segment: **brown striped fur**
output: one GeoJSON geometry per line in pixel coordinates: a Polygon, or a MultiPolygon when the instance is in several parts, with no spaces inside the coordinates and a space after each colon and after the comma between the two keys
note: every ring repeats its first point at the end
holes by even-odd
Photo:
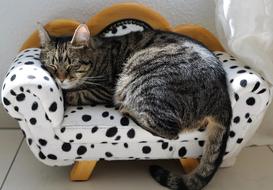
{"type": "Polygon", "coordinates": [[[171,189],[196,190],[202,189],[211,179],[222,161],[225,151],[232,114],[231,105],[227,88],[225,72],[217,58],[209,50],[199,43],[187,37],[173,33],[154,30],[139,32],[134,32],[124,36],[107,38],[96,36],[91,38],[88,29],[84,26],[79,26],[84,28],[77,29],[73,39],[86,39],[77,43],[71,43],[67,40],[55,39],[44,37],[44,31],[40,32],[41,39],[47,39],[46,43],[42,43],[41,60],[57,80],[65,76],[72,81],[74,76],[79,83],[65,90],[67,103],[73,105],[84,104],[109,103],[114,102],[119,107],[121,112],[130,116],[142,127],[155,135],[170,139],[177,139],[180,132],[207,127],[207,137],[201,162],[197,169],[189,175],[176,175],[158,166],[151,166],[150,171],[152,176],[161,184],[171,189]],[[77,37],[77,31],[83,31],[82,36],[77,37]],[[72,73],[67,70],[68,65],[72,66],[72,73]],[[76,76],[77,70],[86,71],[76,76]],[[53,72],[51,67],[57,67],[53,72]],[[66,74],[61,75],[58,70],[66,74]]]}

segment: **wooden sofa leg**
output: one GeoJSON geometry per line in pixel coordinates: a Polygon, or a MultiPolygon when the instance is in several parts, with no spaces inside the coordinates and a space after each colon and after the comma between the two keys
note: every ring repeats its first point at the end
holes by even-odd
{"type": "Polygon", "coordinates": [[[180,159],[180,162],[182,166],[185,173],[187,174],[194,170],[198,165],[199,164],[199,160],[197,159],[188,158],[186,159],[180,159]]]}
{"type": "Polygon", "coordinates": [[[95,166],[97,161],[76,161],[70,173],[70,180],[75,181],[85,181],[89,179],[95,166]]]}

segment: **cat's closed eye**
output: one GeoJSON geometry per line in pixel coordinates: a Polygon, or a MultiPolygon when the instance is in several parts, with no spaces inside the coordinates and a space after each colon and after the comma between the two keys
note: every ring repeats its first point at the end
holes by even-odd
{"type": "Polygon", "coordinates": [[[55,65],[51,64],[49,65],[45,65],[46,69],[51,73],[53,74],[56,73],[57,69],[55,65]]]}

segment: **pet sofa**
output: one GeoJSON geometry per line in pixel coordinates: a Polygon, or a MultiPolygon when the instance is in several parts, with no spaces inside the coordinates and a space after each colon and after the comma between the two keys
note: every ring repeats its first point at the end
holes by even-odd
{"type": "MultiPolygon", "coordinates": [[[[88,179],[95,165],[98,160],[127,160],[150,159],[179,159],[190,170],[192,166],[188,158],[196,159],[200,158],[206,139],[206,129],[202,128],[195,131],[181,134],[177,140],[169,140],[154,136],[137,125],[130,119],[122,115],[113,107],[100,105],[94,106],[72,106],[64,109],[62,90],[42,65],[39,59],[40,54],[38,34],[36,30],[26,41],[23,45],[20,52],[13,61],[3,83],[2,90],[2,102],[7,112],[17,120],[26,138],[27,143],[34,155],[43,163],[50,166],[61,166],[74,164],[70,177],[73,180],[84,180],[88,179]]],[[[227,74],[227,80],[233,112],[232,124],[224,160],[222,166],[232,166],[239,153],[258,128],[260,123],[271,100],[270,89],[268,84],[263,77],[246,65],[242,65],[237,59],[226,53],[217,39],[208,30],[196,25],[181,25],[174,28],[158,13],[142,5],[133,3],[125,3],[115,5],[102,11],[86,22],[92,34],[107,37],[126,34],[132,31],[139,31],[155,29],[177,32],[191,37],[205,44],[220,59],[227,74]]],[[[62,19],[49,22],[45,27],[51,35],[60,36],[71,35],[80,22],[62,19]]]]}

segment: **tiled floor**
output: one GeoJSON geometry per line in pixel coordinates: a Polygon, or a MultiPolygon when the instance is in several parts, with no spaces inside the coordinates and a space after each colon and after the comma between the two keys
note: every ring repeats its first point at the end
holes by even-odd
{"type": "MultiPolygon", "coordinates": [[[[179,163],[175,160],[157,161],[131,161],[99,162],[93,174],[92,179],[86,182],[69,182],[68,177],[70,167],[48,167],[36,160],[28,148],[19,130],[6,130],[0,129],[0,190],[163,190],[165,189],[152,180],[147,171],[148,166],[155,163],[163,166],[177,172],[181,172],[179,163]]],[[[236,163],[232,168],[220,169],[213,180],[204,190],[272,190],[273,184],[273,147],[265,147],[253,147],[245,148],[241,153],[236,163]]]]}

